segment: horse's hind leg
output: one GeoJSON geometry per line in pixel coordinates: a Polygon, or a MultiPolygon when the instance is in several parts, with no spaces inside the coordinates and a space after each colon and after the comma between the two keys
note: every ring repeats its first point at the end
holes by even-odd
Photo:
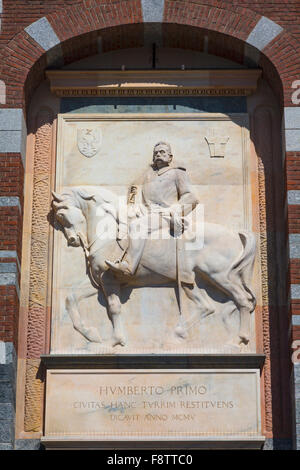
{"type": "Polygon", "coordinates": [[[198,308],[199,309],[201,318],[203,318],[211,314],[215,311],[213,306],[209,299],[209,297],[204,289],[203,290],[198,287],[199,286],[194,286],[193,289],[190,285],[186,284],[183,284],[183,288],[188,298],[194,302],[198,308]]]}
{"type": "MultiPolygon", "coordinates": [[[[213,313],[214,313],[214,308],[205,290],[201,290],[197,286],[191,287],[190,285],[182,283],[182,287],[186,295],[196,306],[200,313],[200,319],[205,317],[213,313]]],[[[182,327],[185,332],[189,329],[193,327],[198,320],[198,315],[195,320],[188,323],[186,321],[182,321],[180,326],[182,327]]]]}
{"type": "Polygon", "coordinates": [[[82,294],[77,295],[73,292],[67,296],[65,301],[66,309],[73,323],[74,329],[83,335],[88,341],[94,342],[101,343],[101,338],[96,328],[92,326],[88,328],[84,323],[80,315],[78,305],[81,300],[85,299],[97,294],[97,292],[94,288],[90,287],[82,294]]]}
{"type": "Polygon", "coordinates": [[[239,344],[243,343],[247,345],[250,339],[250,312],[253,311],[253,302],[250,298],[249,294],[244,287],[241,280],[238,275],[232,275],[230,280],[225,273],[217,273],[212,276],[212,280],[216,283],[218,287],[222,290],[233,300],[237,307],[239,311],[240,315],[240,324],[238,336],[238,342],[239,344]]]}

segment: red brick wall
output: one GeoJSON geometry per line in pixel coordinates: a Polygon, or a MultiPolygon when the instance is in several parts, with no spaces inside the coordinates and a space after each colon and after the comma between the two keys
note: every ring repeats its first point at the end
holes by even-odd
{"type": "Polygon", "coordinates": [[[0,47],[6,44],[10,40],[20,31],[33,22],[46,15],[49,13],[63,9],[67,6],[70,6],[82,3],[82,0],[60,0],[42,1],[38,2],[35,0],[3,0],[2,27],[0,38],[0,47]]]}
{"type": "MultiPolygon", "coordinates": [[[[22,207],[23,203],[23,190],[24,170],[20,154],[7,153],[5,154],[0,154],[0,197],[9,197],[13,196],[18,197],[22,207]]],[[[0,340],[5,341],[13,341],[17,350],[18,319],[19,299],[16,286],[12,285],[0,286],[0,340]]],[[[22,215],[19,206],[9,206],[7,207],[0,207],[0,250],[16,251],[19,261],[21,258],[22,224],[22,215]]],[[[16,258],[0,258],[0,263],[15,263],[16,267],[19,272],[18,262],[16,258]]],[[[18,282],[20,280],[18,271],[18,282]]]]}
{"type": "MultiPolygon", "coordinates": [[[[5,341],[13,341],[17,351],[18,320],[19,300],[16,285],[0,285],[0,340],[5,341]]],[[[19,259],[21,259],[22,222],[22,216],[19,207],[15,206],[13,207],[0,207],[0,250],[16,251],[19,259]]],[[[20,281],[17,258],[0,258],[0,263],[14,263],[17,270],[18,284],[20,281]]]]}
{"type": "Polygon", "coordinates": [[[286,163],[287,185],[287,189],[290,190],[300,190],[300,152],[287,152],[286,155],[286,163]]]}
{"type": "MultiPolygon", "coordinates": [[[[298,259],[291,259],[290,262],[290,269],[291,283],[294,284],[300,284],[300,260],[298,259]]],[[[300,306],[300,300],[298,301],[294,301],[299,303],[299,308],[300,306]]]]}
{"type": "Polygon", "coordinates": [[[16,250],[19,257],[21,253],[22,217],[20,210],[17,206],[7,207],[0,207],[0,250],[16,250]]]}
{"type": "Polygon", "coordinates": [[[17,292],[15,286],[0,286],[0,309],[1,313],[0,318],[0,340],[7,342],[13,342],[16,350],[17,350],[18,314],[18,307],[19,305],[17,292]]]}
{"type": "MultiPolygon", "coordinates": [[[[180,1],[170,0],[169,3],[174,4],[174,8],[178,8],[180,4],[191,4],[189,12],[195,11],[197,4],[203,4],[207,6],[215,6],[221,9],[227,8],[233,10],[250,9],[259,16],[265,16],[271,19],[289,31],[299,40],[300,36],[300,5],[298,0],[290,0],[286,1],[280,0],[265,1],[229,0],[220,1],[214,0],[206,0],[199,1],[195,0],[187,1],[180,1]]],[[[83,5],[87,6],[92,5],[94,2],[90,0],[60,0],[42,1],[38,2],[35,0],[3,0],[2,26],[2,30],[0,38],[0,46],[6,43],[14,37],[14,35],[36,20],[50,13],[58,12],[66,8],[83,5]]],[[[98,4],[106,5],[107,8],[112,8],[114,3],[120,3],[119,1],[109,0],[99,0],[98,4]]]]}
{"type": "Polygon", "coordinates": [[[288,208],[288,227],[289,233],[300,233],[300,205],[292,205],[290,204],[288,208]]]}
{"type": "Polygon", "coordinates": [[[15,154],[11,153],[7,153],[3,154],[0,154],[0,196],[19,196],[22,205],[23,197],[23,190],[24,170],[22,161],[21,157],[19,153],[15,154]]]}
{"type": "MultiPolygon", "coordinates": [[[[300,190],[300,152],[287,152],[286,155],[287,190],[300,190]]],[[[288,207],[288,231],[292,234],[300,234],[300,205],[294,205],[290,204],[288,207]]],[[[290,284],[300,284],[300,259],[290,259],[290,284]]],[[[300,299],[291,299],[291,315],[300,315],[300,299]]],[[[291,332],[291,342],[300,339],[300,327],[293,325],[291,332]]]]}
{"type": "MultiPolygon", "coordinates": [[[[64,47],[67,63],[78,58],[78,36],[95,31],[101,31],[104,41],[104,51],[123,47],[142,46],[143,36],[141,6],[139,0],[126,0],[106,1],[102,0],[40,2],[38,8],[35,2],[12,1],[4,0],[3,5],[1,42],[3,54],[1,58],[0,77],[9,82],[8,87],[8,106],[19,106],[23,104],[24,96],[24,81],[33,65],[43,54],[43,50],[25,33],[23,28],[39,18],[46,16],[61,41],[72,40],[64,47]],[[130,31],[120,26],[123,24],[136,24],[130,31]],[[102,30],[120,25],[118,29],[108,32],[102,30]],[[22,15],[15,20],[16,11],[20,11],[22,15]]],[[[299,23],[297,15],[299,8],[298,2],[292,3],[296,7],[288,10],[282,2],[272,2],[273,8],[264,2],[255,2],[255,9],[250,2],[236,1],[218,1],[208,0],[199,2],[195,0],[183,1],[165,0],[164,23],[176,24],[173,35],[181,38],[180,45],[177,37],[178,48],[190,43],[202,50],[203,42],[191,40],[191,33],[188,28],[182,29],[178,25],[186,25],[209,30],[209,51],[239,61],[243,61],[243,43],[237,41],[245,40],[262,15],[274,11],[276,19],[281,18],[281,23],[286,29],[265,50],[260,63],[267,78],[274,82],[274,69],[269,63],[273,63],[282,80],[285,92],[285,102],[291,105],[291,82],[299,77],[300,61],[298,38],[299,23]]],[[[41,77],[46,64],[42,63],[39,70],[29,76],[28,88],[33,88],[41,77]]],[[[89,38],[85,38],[87,53],[96,49],[96,35],[92,33],[89,38]]],[[[280,86],[275,84],[276,91],[280,94],[280,86]]]]}

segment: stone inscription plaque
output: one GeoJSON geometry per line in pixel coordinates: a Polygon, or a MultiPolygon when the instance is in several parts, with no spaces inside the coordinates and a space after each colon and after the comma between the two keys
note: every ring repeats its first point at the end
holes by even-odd
{"type": "Polygon", "coordinates": [[[189,371],[179,370],[99,370],[48,370],[45,435],[45,439],[70,438],[112,440],[139,440],[156,439],[174,440],[197,439],[215,436],[230,439],[234,436],[254,438],[260,434],[259,375],[259,371],[254,369],[240,370],[203,370],[198,369],[189,371]]]}

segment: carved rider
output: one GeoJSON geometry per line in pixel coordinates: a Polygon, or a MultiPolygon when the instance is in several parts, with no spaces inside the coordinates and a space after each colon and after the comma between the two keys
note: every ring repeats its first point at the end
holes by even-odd
{"type": "Polygon", "coordinates": [[[155,145],[153,153],[153,161],[145,175],[142,187],[142,204],[136,204],[137,185],[131,186],[128,202],[128,214],[131,219],[129,223],[129,244],[126,252],[122,258],[113,262],[106,260],[107,264],[113,271],[127,275],[133,275],[136,271],[142,256],[146,240],[154,230],[157,230],[167,224],[170,233],[174,235],[181,234],[184,229],[184,216],[188,215],[196,206],[198,202],[192,191],[185,167],[177,166],[172,163],[173,157],[171,150],[170,144],[165,142],[160,142],[155,145]],[[143,236],[132,236],[142,229],[143,236]],[[156,217],[151,217],[154,213],[156,217]]]}

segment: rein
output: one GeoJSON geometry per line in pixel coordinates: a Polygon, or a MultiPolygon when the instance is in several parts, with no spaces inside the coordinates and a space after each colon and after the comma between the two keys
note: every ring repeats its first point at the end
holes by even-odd
{"type": "Polygon", "coordinates": [[[98,288],[103,286],[99,285],[99,283],[95,281],[92,271],[90,262],[89,257],[89,250],[91,246],[93,243],[97,240],[95,239],[92,243],[92,244],[88,245],[87,244],[85,240],[85,237],[80,233],[82,232],[78,232],[78,236],[80,240],[81,245],[85,254],[87,264],[89,271],[90,276],[93,282],[98,288]]]}
{"type": "Polygon", "coordinates": [[[89,256],[89,250],[91,246],[92,245],[87,245],[86,240],[85,242],[85,238],[80,231],[77,234],[79,238],[80,242],[85,254],[86,258],[90,257],[89,256]]]}
{"type": "MultiPolygon", "coordinates": [[[[93,277],[89,256],[90,255],[89,251],[92,246],[96,241],[97,237],[94,239],[92,243],[88,244],[87,245],[86,240],[85,238],[81,232],[78,232],[78,236],[85,255],[86,260],[89,271],[89,273],[94,284],[98,287],[102,287],[102,285],[95,281],[94,277],[93,277]]],[[[116,240],[122,251],[123,249],[118,240],[116,240]]],[[[124,256],[126,250],[124,250],[122,256],[124,256]]]]}

